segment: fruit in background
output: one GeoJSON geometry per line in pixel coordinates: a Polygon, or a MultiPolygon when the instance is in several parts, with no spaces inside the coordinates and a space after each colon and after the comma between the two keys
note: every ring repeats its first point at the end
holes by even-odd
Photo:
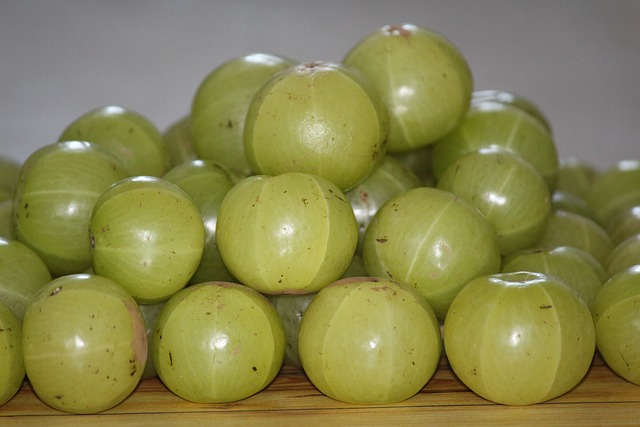
{"type": "Polygon", "coordinates": [[[435,188],[421,187],[403,192],[387,201],[378,211],[367,228],[363,244],[363,258],[366,270],[372,276],[385,277],[406,283],[416,288],[427,300],[441,323],[451,302],[459,290],[470,280],[478,276],[499,272],[501,259],[500,250],[494,228],[477,209],[451,192],[435,188]]]}
{"type": "Polygon", "coordinates": [[[611,369],[627,381],[640,386],[640,265],[621,271],[610,278],[602,287],[595,301],[593,311],[598,351],[611,369]]]}
{"type": "Polygon", "coordinates": [[[143,380],[157,376],[157,373],[153,362],[152,343],[153,335],[156,321],[165,305],[166,301],[153,304],[146,304],[138,305],[144,321],[147,339],[148,348],[147,349],[147,358],[141,378],[143,380]]]}
{"type": "Polygon", "coordinates": [[[277,374],[282,364],[285,348],[284,330],[278,313],[265,297],[253,289],[239,284],[220,282],[209,282],[185,288],[167,301],[156,322],[152,344],[153,362],[159,377],[173,393],[188,401],[203,403],[221,403],[237,401],[257,393],[269,384],[277,374]]]}
{"type": "Polygon", "coordinates": [[[412,170],[423,186],[434,186],[434,179],[431,170],[431,155],[432,145],[428,145],[420,148],[408,151],[393,153],[388,153],[388,155],[404,163],[412,170]]]}
{"type": "Polygon", "coordinates": [[[551,203],[549,190],[542,177],[533,166],[512,152],[502,149],[481,149],[458,158],[444,171],[437,183],[437,187],[452,192],[477,208],[494,228],[496,232],[501,254],[505,255],[534,245],[539,239],[551,211],[551,203]]]}
{"type": "Polygon", "coordinates": [[[527,405],[547,401],[566,393],[578,384],[586,374],[593,358],[595,347],[595,334],[593,321],[588,307],[559,279],[533,272],[516,272],[483,276],[470,281],[458,294],[451,305],[444,324],[444,344],[449,362],[454,372],[462,382],[478,395],[493,402],[510,405],[527,405]]]}
{"type": "Polygon", "coordinates": [[[155,125],[146,117],[132,110],[117,106],[107,106],[92,110],[82,115],[69,124],[63,131],[58,140],[63,141],[73,140],[91,142],[107,148],[111,152],[121,161],[130,176],[149,175],[158,177],[163,175],[168,165],[168,153],[160,132],[155,125]]]}
{"type": "Polygon", "coordinates": [[[366,228],[377,211],[384,203],[392,197],[407,190],[421,186],[421,182],[410,168],[401,161],[389,156],[385,156],[385,158],[379,166],[362,182],[355,187],[345,193],[353,209],[359,228],[359,238],[356,253],[362,254],[362,243],[366,228]]]}
{"type": "Polygon", "coordinates": [[[437,181],[448,167],[457,159],[472,152],[485,148],[502,148],[512,151],[533,165],[543,177],[551,192],[555,190],[558,166],[558,157],[555,143],[551,133],[539,120],[516,106],[492,101],[486,101],[471,104],[466,116],[454,130],[439,140],[433,145],[432,156],[432,171],[437,181]]]}
{"type": "Polygon", "coordinates": [[[11,226],[13,206],[13,202],[12,197],[8,199],[2,200],[0,202],[0,237],[11,238],[15,238],[13,230],[11,226]]]}
{"type": "Polygon", "coordinates": [[[408,399],[421,390],[434,374],[441,357],[442,345],[439,323],[432,309],[423,297],[408,285],[388,279],[366,277],[342,279],[320,290],[304,312],[300,326],[298,345],[302,367],[311,381],[323,394],[340,401],[357,404],[385,404],[398,402],[408,399]]]}
{"type": "Polygon", "coordinates": [[[22,343],[21,320],[17,318],[15,314],[10,307],[0,300],[0,350],[0,391],[0,407],[13,398],[22,385],[25,377],[25,370],[23,358],[22,343]]]}
{"type": "Polygon", "coordinates": [[[142,375],[147,355],[147,341],[143,319],[137,304],[125,290],[109,279],[95,275],[77,274],[57,278],[42,287],[26,311],[22,327],[22,341],[25,367],[31,386],[38,397],[46,404],[60,411],[83,414],[97,413],[112,408],[121,402],[134,390],[142,375]]]}
{"type": "Polygon", "coordinates": [[[185,162],[192,161],[197,159],[197,155],[193,146],[193,141],[190,116],[185,116],[172,123],[162,134],[162,138],[167,150],[168,163],[167,170],[185,162]]]}
{"type": "Polygon", "coordinates": [[[343,59],[343,63],[361,70],[370,80],[383,99],[389,110],[390,122],[388,147],[391,153],[416,149],[430,144],[452,131],[460,122],[467,111],[473,88],[473,77],[466,59],[454,44],[442,35],[430,29],[406,23],[398,25],[386,25],[368,35],[353,46],[343,59]]]}
{"type": "Polygon", "coordinates": [[[198,268],[190,280],[192,284],[210,281],[236,281],[224,264],[220,256],[216,239],[216,226],[219,208],[226,194],[234,185],[233,177],[227,168],[219,164],[203,160],[186,161],[170,170],[162,178],[177,185],[187,193],[201,214],[205,229],[205,245],[203,255],[198,268]]]}
{"type": "Polygon", "coordinates": [[[364,76],[358,71],[343,64],[325,61],[318,61],[298,64],[276,74],[263,85],[253,99],[247,112],[244,131],[244,147],[246,156],[252,170],[257,174],[275,175],[287,172],[300,172],[318,175],[332,182],[343,191],[349,190],[365,179],[382,161],[387,150],[388,114],[386,107],[364,76]]]}
{"type": "Polygon", "coordinates": [[[537,119],[552,133],[552,128],[551,123],[540,107],[528,98],[522,95],[503,90],[487,89],[489,90],[479,90],[473,92],[471,102],[474,103],[480,103],[488,101],[493,102],[499,102],[507,105],[511,105],[517,107],[533,116],[537,119]]]}
{"type": "Polygon", "coordinates": [[[640,206],[640,160],[623,160],[599,174],[594,180],[586,196],[585,197],[598,222],[604,227],[619,213],[634,206],[640,206]]]}
{"type": "Polygon", "coordinates": [[[44,146],[32,153],[22,165],[13,201],[12,227],[15,238],[31,248],[45,263],[53,276],[58,276],[83,272],[91,265],[91,248],[89,232],[89,220],[95,203],[103,192],[115,182],[126,177],[127,173],[121,163],[110,153],[100,146],[89,142],[65,141],[44,146]]]}
{"type": "Polygon", "coordinates": [[[591,165],[580,159],[573,157],[565,157],[559,157],[559,164],[556,188],[558,190],[573,194],[584,199],[588,193],[591,186],[598,175],[598,171],[591,165]]]}
{"type": "Polygon", "coordinates": [[[9,158],[0,155],[0,201],[9,200],[13,198],[13,193],[17,184],[19,173],[21,166],[19,163],[9,158]]]}
{"type": "Polygon", "coordinates": [[[640,203],[639,205],[624,209],[614,216],[611,219],[608,223],[605,228],[611,238],[614,245],[618,244],[627,238],[640,233],[640,203]]]}
{"type": "Polygon", "coordinates": [[[561,190],[555,190],[551,196],[552,209],[557,210],[563,210],[575,213],[593,220],[596,218],[585,200],[573,193],[561,190]]]}
{"type": "Polygon", "coordinates": [[[345,196],[336,185],[321,177],[303,173],[292,172],[274,176],[254,175],[241,180],[228,192],[219,208],[216,235],[219,252],[224,263],[232,274],[242,283],[266,294],[315,292],[341,277],[348,267],[354,254],[358,239],[358,228],[352,208],[345,196]]]}
{"type": "Polygon", "coordinates": [[[605,229],[595,221],[575,213],[561,210],[557,210],[552,212],[542,233],[538,242],[534,245],[536,248],[548,250],[558,247],[565,246],[571,246],[582,250],[590,254],[603,266],[614,247],[613,244],[605,229]]]}
{"type": "Polygon", "coordinates": [[[640,265],[640,233],[627,238],[616,246],[614,248],[606,259],[604,266],[608,274],[612,276],[635,265],[640,265]]]}
{"type": "Polygon", "coordinates": [[[254,95],[274,74],[297,64],[292,59],[268,53],[253,53],[232,59],[216,67],[201,83],[195,93],[191,108],[193,146],[199,158],[223,164],[243,177],[252,174],[251,168],[246,158],[243,139],[246,114],[254,95]]]}
{"type": "Polygon", "coordinates": [[[140,176],[123,179],[113,185],[100,196],[93,210],[89,227],[93,258],[92,266],[96,274],[109,278],[125,288],[139,303],[152,304],[166,299],[186,285],[200,264],[205,244],[205,232],[201,214],[187,193],[176,185],[161,178],[140,176]]]}
{"type": "Polygon", "coordinates": [[[0,237],[0,300],[10,308],[18,319],[22,321],[25,309],[40,288],[49,282],[52,278],[48,268],[38,255],[26,245],[16,240],[0,237]]]}
{"type": "Polygon", "coordinates": [[[550,250],[526,250],[515,253],[503,260],[501,273],[514,273],[520,271],[526,271],[540,273],[559,278],[579,295],[587,306],[591,309],[596,296],[604,282],[608,279],[608,275],[600,263],[589,254],[579,249],[571,247],[560,247],[550,250]]]}

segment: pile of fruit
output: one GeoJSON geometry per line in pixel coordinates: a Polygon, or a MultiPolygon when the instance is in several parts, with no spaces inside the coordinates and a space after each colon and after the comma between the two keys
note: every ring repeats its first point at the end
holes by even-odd
{"type": "Polygon", "coordinates": [[[325,61],[304,62],[266,53],[244,55],[219,65],[196,88],[191,111],[162,132],[142,114],[117,105],[92,110],[66,125],[56,142],[40,147],[21,165],[4,158],[0,168],[0,405],[12,399],[26,379],[42,402],[66,413],[98,413],[120,404],[142,380],[157,375],[170,391],[189,401],[205,403],[233,402],[258,393],[274,379],[284,364],[300,367],[322,394],[348,403],[394,403],[410,398],[428,383],[445,352],[454,373],[477,395],[499,404],[522,405],[548,401],[574,388],[586,374],[597,348],[610,368],[633,384],[640,381],[640,159],[626,159],[602,172],[575,158],[558,158],[551,122],[530,99],[503,90],[474,90],[471,69],[452,42],[430,29],[407,24],[381,27],[355,44],[340,63],[325,61]]]}

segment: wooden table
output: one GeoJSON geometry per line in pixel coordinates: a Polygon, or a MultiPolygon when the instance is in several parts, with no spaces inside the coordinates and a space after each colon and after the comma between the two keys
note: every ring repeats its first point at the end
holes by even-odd
{"type": "Polygon", "coordinates": [[[217,426],[238,425],[308,426],[399,425],[430,425],[435,426],[458,425],[480,425],[583,426],[640,425],[640,387],[621,379],[606,366],[600,357],[596,356],[586,378],[572,391],[558,398],[543,404],[524,406],[509,406],[493,404],[475,395],[457,379],[444,358],[431,381],[414,397],[400,403],[389,405],[359,406],[342,403],[328,398],[317,391],[300,370],[285,366],[270,386],[261,392],[245,400],[229,404],[195,404],[175,396],[156,378],[143,381],[129,398],[115,408],[100,414],[90,415],[70,415],[52,409],[39,401],[27,382],[12,400],[0,408],[0,426],[24,425],[53,426],[83,425],[100,426],[181,425],[217,426]]]}

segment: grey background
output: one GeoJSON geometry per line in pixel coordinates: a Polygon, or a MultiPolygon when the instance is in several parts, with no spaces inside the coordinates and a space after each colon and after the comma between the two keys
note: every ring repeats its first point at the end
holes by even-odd
{"type": "Polygon", "coordinates": [[[134,109],[149,118],[162,130],[187,113],[195,90],[205,76],[224,61],[252,52],[271,52],[299,60],[340,60],[353,44],[382,25],[408,22],[435,30],[449,38],[465,55],[474,74],[475,89],[502,89],[520,93],[537,103],[551,119],[560,156],[575,156],[603,169],[624,158],[640,158],[640,0],[457,0],[449,1],[407,0],[295,1],[291,0],[169,1],[0,0],[0,154],[22,161],[40,146],[54,142],[68,123],[90,109],[113,103],[134,109]]]}

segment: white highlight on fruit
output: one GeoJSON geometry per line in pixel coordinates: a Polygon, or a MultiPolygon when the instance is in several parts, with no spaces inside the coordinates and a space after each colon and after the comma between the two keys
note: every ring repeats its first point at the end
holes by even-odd
{"type": "Polygon", "coordinates": [[[225,334],[223,333],[219,333],[215,335],[214,335],[211,340],[209,344],[210,348],[213,350],[220,350],[224,349],[227,345],[229,341],[229,337],[225,334]]]}

